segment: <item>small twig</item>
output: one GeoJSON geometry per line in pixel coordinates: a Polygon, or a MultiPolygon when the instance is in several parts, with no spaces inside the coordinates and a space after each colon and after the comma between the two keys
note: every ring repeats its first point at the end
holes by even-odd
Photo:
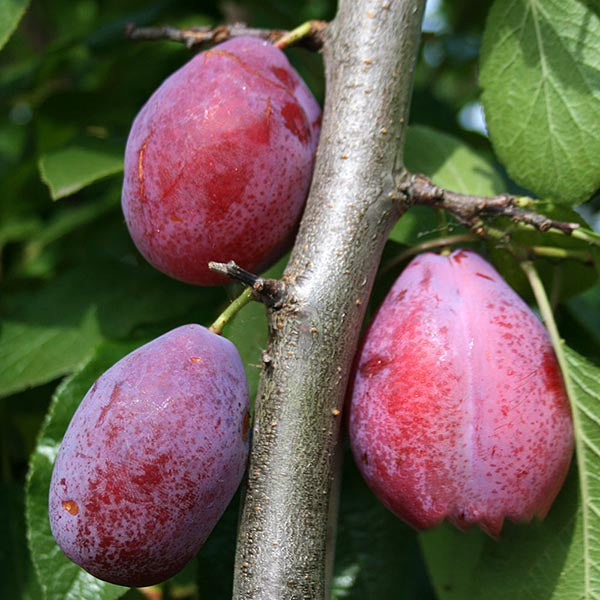
{"type": "Polygon", "coordinates": [[[209,269],[214,272],[234,279],[248,286],[252,291],[255,299],[263,303],[271,308],[280,308],[284,303],[287,297],[285,284],[279,280],[260,277],[238,266],[233,260],[227,263],[209,262],[209,269]]]}
{"type": "Polygon", "coordinates": [[[323,43],[323,31],[328,23],[321,21],[308,21],[309,29],[302,37],[289,38],[291,32],[280,30],[262,29],[249,27],[243,23],[226,24],[215,26],[201,26],[181,29],[170,26],[148,27],[138,27],[134,24],[129,24],[125,30],[125,36],[132,40],[169,40],[184,43],[188,49],[202,45],[219,43],[235,37],[245,36],[256,37],[267,40],[274,44],[283,39],[289,39],[285,46],[295,45],[304,47],[310,50],[317,50],[321,48],[323,43]]]}
{"type": "Polygon", "coordinates": [[[399,191],[404,195],[404,201],[410,204],[426,205],[444,209],[450,213],[459,221],[475,231],[480,224],[481,216],[500,216],[509,218],[516,222],[529,225],[542,232],[548,231],[552,229],[571,236],[574,231],[580,228],[580,224],[559,221],[551,219],[543,215],[521,208],[527,204],[521,197],[504,194],[492,197],[484,197],[455,193],[437,186],[424,176],[419,174],[414,174],[404,180],[399,191]]]}

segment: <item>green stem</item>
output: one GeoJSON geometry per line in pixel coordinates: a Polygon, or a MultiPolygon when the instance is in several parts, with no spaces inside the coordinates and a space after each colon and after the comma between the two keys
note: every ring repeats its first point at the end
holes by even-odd
{"type": "Polygon", "coordinates": [[[448,220],[446,211],[442,209],[437,209],[436,212],[436,216],[438,227],[440,231],[444,231],[448,229],[448,220]]]}
{"type": "Polygon", "coordinates": [[[303,38],[311,34],[312,30],[312,21],[307,21],[284,35],[273,45],[282,50],[296,43],[303,38]]]}
{"type": "Polygon", "coordinates": [[[537,270],[531,261],[522,261],[520,265],[528,279],[540,311],[543,320],[546,326],[560,366],[564,378],[567,379],[567,370],[568,366],[566,360],[562,347],[562,341],[558,331],[549,299],[537,270]]]}
{"type": "MultiPolygon", "coordinates": [[[[567,395],[570,401],[574,432],[575,452],[579,481],[579,486],[584,526],[584,546],[589,546],[588,534],[586,524],[589,520],[589,474],[586,469],[585,458],[585,446],[581,413],[576,401],[576,393],[573,381],[571,377],[563,342],[559,334],[550,305],[548,298],[538,273],[533,264],[529,261],[521,262],[521,267],[525,273],[533,290],[539,309],[548,331],[562,374],[567,395]]],[[[590,578],[586,572],[586,581],[590,578]]]]}
{"type": "Polygon", "coordinates": [[[592,262],[593,258],[590,252],[579,250],[568,249],[556,247],[544,246],[532,246],[530,249],[535,255],[560,259],[573,259],[588,263],[592,262]]]}
{"type": "Polygon", "coordinates": [[[219,316],[209,328],[210,331],[219,335],[221,334],[224,327],[241,309],[253,299],[253,292],[251,288],[246,288],[219,316]]]}
{"type": "Polygon", "coordinates": [[[580,239],[588,242],[595,245],[600,246],[600,235],[588,229],[584,228],[578,228],[573,231],[571,235],[574,238],[580,239]]]}

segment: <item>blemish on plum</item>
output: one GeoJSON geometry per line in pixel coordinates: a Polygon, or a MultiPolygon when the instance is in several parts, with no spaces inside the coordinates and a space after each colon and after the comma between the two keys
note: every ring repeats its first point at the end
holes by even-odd
{"type": "Polygon", "coordinates": [[[310,133],[308,126],[306,115],[300,106],[294,102],[287,102],[281,110],[281,114],[283,117],[286,128],[304,144],[309,143],[310,133]]]}
{"type": "Polygon", "coordinates": [[[359,368],[360,374],[370,378],[378,374],[381,370],[385,368],[391,363],[391,359],[382,355],[374,355],[361,364],[359,368]]]}
{"type": "Polygon", "coordinates": [[[65,501],[62,501],[62,506],[69,514],[73,515],[77,515],[79,511],[79,509],[78,505],[75,501],[69,500],[65,501]]]}
{"type": "Polygon", "coordinates": [[[495,281],[493,278],[485,274],[478,272],[476,272],[475,275],[490,281],[495,281]]]}
{"type": "Polygon", "coordinates": [[[144,176],[144,164],[143,164],[146,148],[151,134],[148,134],[139,150],[138,155],[137,173],[138,175],[139,188],[140,198],[142,202],[146,201],[144,182],[143,178],[144,176]]]}
{"type": "Polygon", "coordinates": [[[106,418],[107,414],[111,411],[112,405],[116,403],[119,397],[122,385],[121,382],[117,382],[114,386],[112,391],[110,395],[109,401],[105,404],[100,413],[97,424],[99,426],[103,423],[106,418]]]}
{"type": "Polygon", "coordinates": [[[291,90],[295,89],[296,86],[294,81],[289,72],[285,69],[278,67],[273,67],[269,70],[276,76],[278,80],[282,82],[284,86],[291,90]]]}
{"type": "Polygon", "coordinates": [[[468,258],[468,253],[463,250],[459,250],[451,255],[451,259],[452,257],[456,263],[460,264],[463,259],[468,258]]]}
{"type": "Polygon", "coordinates": [[[402,289],[396,296],[396,300],[399,302],[403,301],[407,293],[407,289],[402,289]]]}

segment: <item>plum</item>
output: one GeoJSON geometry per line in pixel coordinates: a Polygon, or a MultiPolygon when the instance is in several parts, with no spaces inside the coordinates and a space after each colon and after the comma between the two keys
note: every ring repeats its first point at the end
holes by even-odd
{"type": "Polygon", "coordinates": [[[181,569],[200,548],[232,498],[244,473],[248,449],[248,386],[239,354],[231,342],[198,325],[186,325],[173,330],[132,352],[109,369],[95,382],[76,411],[65,435],[54,466],[49,495],[49,515],[52,532],[59,546],[70,559],[98,578],[124,586],[145,586],[163,581],[181,569]]]}
{"type": "Polygon", "coordinates": [[[417,529],[430,528],[447,518],[461,529],[475,523],[495,538],[499,535],[505,518],[517,522],[545,516],[564,481],[572,455],[573,435],[570,407],[553,348],[540,321],[488,262],[471,251],[459,250],[447,256],[426,253],[414,259],[395,282],[368,329],[357,357],[350,401],[349,430],[355,461],[371,489],[391,511],[417,529]]]}
{"type": "Polygon", "coordinates": [[[260,272],[278,260],[288,248],[297,228],[309,187],[320,126],[321,111],[310,91],[279,49],[257,38],[242,37],[230,40],[199,54],[162,83],[138,114],[132,126],[126,147],[122,207],[132,239],[143,256],[158,269],[173,277],[193,284],[208,285],[223,283],[225,278],[208,270],[208,261],[234,261],[248,270],[260,272]]]}

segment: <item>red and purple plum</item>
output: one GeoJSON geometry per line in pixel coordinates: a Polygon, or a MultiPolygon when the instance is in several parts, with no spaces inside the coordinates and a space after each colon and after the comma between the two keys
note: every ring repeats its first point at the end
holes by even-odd
{"type": "Polygon", "coordinates": [[[414,259],[395,282],[368,329],[357,358],[351,395],[349,423],[350,439],[356,462],[370,488],[391,511],[417,529],[431,528],[447,518],[461,529],[475,523],[495,538],[499,535],[505,518],[517,522],[545,516],[564,481],[572,456],[573,434],[570,407],[553,349],[542,323],[488,262],[471,251],[459,250],[447,256],[428,253],[414,259]]]}
{"type": "Polygon", "coordinates": [[[288,248],[297,229],[310,184],[321,119],[320,107],[283,52],[271,44],[256,38],[242,37],[225,42],[199,54],[162,83],[138,114],[131,128],[126,149],[122,207],[132,239],[143,256],[159,270],[173,277],[193,284],[210,285],[223,283],[226,279],[208,270],[208,261],[235,261],[247,270],[260,272],[278,260],[288,248]]]}
{"type": "Polygon", "coordinates": [[[239,354],[231,342],[198,325],[186,325],[173,330],[130,353],[103,374],[90,389],[74,415],[62,442],[53,471],[49,499],[49,513],[52,532],[59,546],[70,559],[98,578],[124,586],[145,586],[163,581],[180,570],[199,550],[232,498],[243,476],[248,452],[248,386],[239,354]]]}

